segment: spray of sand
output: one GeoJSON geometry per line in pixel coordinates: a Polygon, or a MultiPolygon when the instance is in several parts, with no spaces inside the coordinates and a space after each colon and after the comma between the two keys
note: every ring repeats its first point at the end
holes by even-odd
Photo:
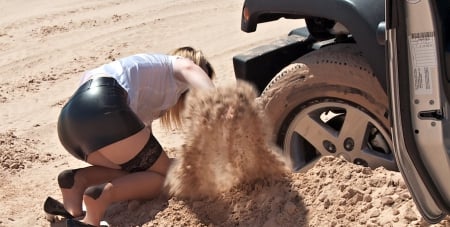
{"type": "Polygon", "coordinates": [[[199,92],[191,93],[187,98],[187,105],[186,110],[188,122],[186,126],[188,130],[186,143],[172,165],[166,178],[165,187],[170,195],[185,198],[197,198],[214,197],[241,184],[248,184],[260,180],[268,180],[281,177],[288,172],[287,166],[279,154],[278,148],[270,143],[268,133],[270,129],[262,111],[255,101],[257,93],[253,86],[243,81],[239,81],[234,85],[219,87],[216,92],[199,92]]]}

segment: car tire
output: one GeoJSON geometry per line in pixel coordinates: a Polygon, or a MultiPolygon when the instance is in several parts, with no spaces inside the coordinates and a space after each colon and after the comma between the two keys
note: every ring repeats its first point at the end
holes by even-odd
{"type": "Polygon", "coordinates": [[[355,44],[336,44],[322,48],[301,57],[283,69],[275,76],[264,90],[259,98],[261,104],[272,124],[274,140],[282,149],[284,156],[288,158],[294,171],[308,170],[320,157],[329,155],[342,157],[351,162],[372,168],[376,168],[382,166],[389,170],[398,170],[392,150],[392,142],[389,130],[390,126],[388,116],[388,99],[385,92],[355,44]]]}

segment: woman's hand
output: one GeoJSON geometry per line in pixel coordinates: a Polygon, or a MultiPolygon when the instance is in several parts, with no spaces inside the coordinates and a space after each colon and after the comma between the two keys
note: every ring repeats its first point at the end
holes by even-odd
{"type": "Polygon", "coordinates": [[[227,120],[231,120],[230,119],[234,118],[235,114],[235,108],[231,106],[230,105],[225,113],[225,114],[224,118],[227,120]]]}

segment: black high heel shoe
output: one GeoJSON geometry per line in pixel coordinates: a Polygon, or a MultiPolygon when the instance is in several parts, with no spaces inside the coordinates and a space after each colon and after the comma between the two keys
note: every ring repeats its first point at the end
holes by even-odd
{"type": "MultiPolygon", "coordinates": [[[[46,214],[46,219],[52,222],[52,221],[56,220],[56,216],[60,216],[66,219],[72,219],[77,218],[79,217],[75,217],[68,212],[64,207],[64,205],[60,202],[56,200],[51,197],[47,197],[46,201],[44,203],[44,210],[46,214]]],[[[83,213],[80,217],[84,216],[85,215],[85,211],[83,211],[83,213]]]]}
{"type": "Polygon", "coordinates": [[[61,216],[65,218],[70,219],[75,218],[65,209],[63,204],[56,200],[51,197],[47,197],[46,201],[44,203],[44,210],[49,217],[46,218],[54,218],[50,216],[61,216]]]}
{"type": "Polygon", "coordinates": [[[96,227],[93,225],[87,224],[80,221],[79,221],[72,219],[67,219],[66,222],[66,227],[96,227]]]}
{"type": "MultiPolygon", "coordinates": [[[[82,222],[74,219],[67,219],[66,222],[66,227],[94,227],[96,226],[92,225],[85,223],[82,222]]],[[[105,223],[107,224],[102,224],[103,220],[100,224],[100,227],[109,227],[109,224],[105,223]]]]}

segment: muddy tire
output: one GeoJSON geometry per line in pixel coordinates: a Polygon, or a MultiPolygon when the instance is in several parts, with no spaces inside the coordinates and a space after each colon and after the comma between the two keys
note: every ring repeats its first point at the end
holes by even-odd
{"type": "Polygon", "coordinates": [[[261,94],[260,100],[273,126],[273,138],[282,149],[285,156],[291,161],[293,170],[298,171],[308,169],[322,156],[340,156],[353,163],[375,168],[381,166],[391,170],[398,170],[392,150],[392,140],[389,132],[388,107],[388,99],[384,91],[355,44],[336,44],[310,53],[298,59],[278,73],[261,94]]]}

